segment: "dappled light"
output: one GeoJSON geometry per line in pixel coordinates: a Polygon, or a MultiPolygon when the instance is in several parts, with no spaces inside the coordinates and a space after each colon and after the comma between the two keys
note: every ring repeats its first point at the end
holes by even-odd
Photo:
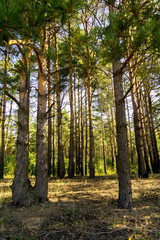
{"type": "Polygon", "coordinates": [[[58,180],[51,178],[49,181],[49,201],[28,208],[24,207],[17,208],[12,206],[11,197],[11,192],[9,188],[11,181],[8,179],[1,181],[0,186],[1,192],[0,199],[1,203],[0,224],[0,229],[2,236],[11,239],[15,238],[25,239],[29,238],[38,239],[84,239],[89,239],[93,240],[100,239],[159,239],[160,235],[160,214],[159,210],[160,204],[160,176],[156,177],[152,176],[148,179],[138,179],[136,175],[132,176],[133,198],[133,210],[125,210],[117,208],[118,189],[118,181],[116,176],[108,176],[96,177],[95,179],[81,178],[58,180]]]}

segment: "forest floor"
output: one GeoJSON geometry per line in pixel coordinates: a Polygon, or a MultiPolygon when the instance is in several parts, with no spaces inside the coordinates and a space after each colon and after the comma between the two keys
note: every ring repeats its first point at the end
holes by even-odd
{"type": "Polygon", "coordinates": [[[148,179],[138,179],[136,175],[132,177],[133,198],[133,210],[123,210],[117,208],[118,190],[118,185],[117,176],[113,175],[111,176],[103,176],[93,179],[76,177],[72,179],[57,180],[52,178],[49,181],[49,201],[41,204],[29,207],[13,207],[11,200],[11,193],[10,186],[12,183],[12,179],[5,179],[0,181],[0,240],[5,239],[41,239],[70,240],[74,239],[85,240],[126,239],[146,239],[150,240],[160,239],[160,175],[156,175],[152,176],[148,179]]]}

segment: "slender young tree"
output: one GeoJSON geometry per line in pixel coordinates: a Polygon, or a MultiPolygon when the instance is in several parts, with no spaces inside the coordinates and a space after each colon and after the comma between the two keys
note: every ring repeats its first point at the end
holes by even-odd
{"type": "Polygon", "coordinates": [[[1,180],[4,176],[4,168],[5,152],[5,122],[6,106],[6,92],[5,94],[7,83],[7,69],[8,59],[7,48],[6,46],[5,52],[5,56],[4,73],[4,78],[3,91],[4,89],[3,98],[3,109],[2,126],[2,134],[1,151],[0,168],[0,178],[1,180]]]}
{"type": "MultiPolygon", "coordinates": [[[[88,96],[88,101],[89,119],[89,130],[90,148],[90,158],[89,163],[90,177],[93,178],[95,177],[95,173],[94,158],[94,142],[93,127],[92,104],[91,81],[91,69],[90,54],[89,47],[87,44],[86,48],[87,56],[87,78],[88,96]]],[[[86,15],[85,24],[85,31],[88,36],[88,24],[87,17],[86,15]]]]}
{"type": "Polygon", "coordinates": [[[47,74],[48,80],[47,78],[48,82],[48,111],[49,109],[48,118],[48,175],[50,178],[51,172],[51,159],[52,155],[51,157],[52,148],[51,145],[52,147],[52,129],[51,114],[52,116],[51,107],[51,99],[52,101],[51,96],[51,63],[49,53],[51,46],[51,29],[52,25],[51,24],[48,26],[47,33],[47,40],[48,48],[47,65],[47,70],[48,70],[47,74]]]}
{"type": "Polygon", "coordinates": [[[55,32],[54,38],[55,44],[55,60],[54,64],[55,76],[55,86],[56,94],[57,112],[57,122],[58,128],[57,126],[58,144],[58,171],[57,171],[59,179],[60,178],[64,178],[65,174],[64,156],[63,153],[62,135],[62,120],[61,103],[61,99],[60,86],[60,82],[58,68],[58,41],[57,34],[56,21],[55,23],[55,28],[54,26],[55,32]]]}
{"type": "Polygon", "coordinates": [[[69,160],[68,177],[70,178],[74,177],[74,154],[75,150],[74,133],[74,117],[73,100],[73,90],[72,73],[72,52],[71,35],[71,31],[70,20],[68,24],[69,32],[69,92],[70,110],[70,141],[69,156],[69,160]]]}

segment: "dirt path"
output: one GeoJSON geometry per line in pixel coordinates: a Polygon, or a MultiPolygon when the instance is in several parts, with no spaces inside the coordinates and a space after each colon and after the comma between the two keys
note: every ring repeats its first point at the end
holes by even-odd
{"type": "Polygon", "coordinates": [[[61,180],[50,179],[49,184],[49,202],[26,208],[23,207],[19,208],[12,206],[11,201],[11,191],[8,186],[13,182],[10,178],[0,182],[0,239],[41,239],[70,240],[74,239],[89,240],[122,239],[160,239],[160,175],[157,175],[144,180],[135,178],[132,181],[134,206],[132,210],[133,211],[117,209],[118,187],[118,183],[116,176],[96,177],[94,180],[86,178],[75,178],[71,180],[67,179],[61,180]]]}

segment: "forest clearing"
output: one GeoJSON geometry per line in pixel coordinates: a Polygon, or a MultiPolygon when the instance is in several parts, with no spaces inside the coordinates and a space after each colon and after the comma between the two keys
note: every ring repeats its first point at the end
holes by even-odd
{"type": "Polygon", "coordinates": [[[49,183],[49,201],[28,207],[14,207],[11,201],[11,190],[9,186],[13,183],[11,179],[5,179],[0,181],[0,239],[25,239],[23,240],[39,239],[70,240],[75,239],[87,240],[124,239],[128,240],[135,239],[156,240],[160,239],[160,175],[150,176],[150,179],[140,179],[135,175],[131,177],[133,193],[133,210],[117,209],[118,187],[117,175],[111,175],[109,176],[100,176],[93,179],[84,177],[80,178],[57,180],[50,178],[49,183]]]}

